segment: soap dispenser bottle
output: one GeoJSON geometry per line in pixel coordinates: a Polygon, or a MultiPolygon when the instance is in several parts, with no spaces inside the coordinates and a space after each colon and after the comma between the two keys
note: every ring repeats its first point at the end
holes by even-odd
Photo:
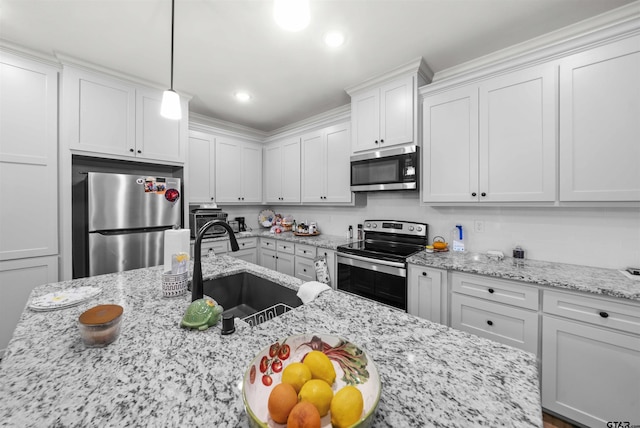
{"type": "Polygon", "coordinates": [[[465,245],[464,238],[463,229],[462,225],[456,225],[451,232],[451,248],[453,251],[464,252],[465,250],[465,245]]]}

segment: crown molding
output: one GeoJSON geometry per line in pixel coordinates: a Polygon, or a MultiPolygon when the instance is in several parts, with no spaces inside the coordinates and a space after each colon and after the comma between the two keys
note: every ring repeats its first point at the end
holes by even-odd
{"type": "Polygon", "coordinates": [[[208,133],[212,132],[229,136],[262,143],[267,138],[269,134],[249,127],[211,117],[196,113],[190,112],[189,121],[189,130],[198,131],[208,133]]]}
{"type": "Polygon", "coordinates": [[[372,77],[361,82],[355,85],[349,86],[345,90],[349,95],[374,86],[378,86],[390,80],[403,76],[417,74],[422,81],[423,79],[426,83],[431,82],[434,75],[433,71],[428,66],[422,57],[418,57],[406,63],[377,76],[372,77]]]}
{"type": "Polygon", "coordinates": [[[0,50],[7,53],[50,66],[61,69],[61,65],[57,59],[53,56],[42,52],[29,49],[0,38],[0,50]]]}
{"type": "Polygon", "coordinates": [[[640,33],[640,0],[543,35],[438,72],[434,76],[432,83],[419,89],[420,94],[431,93],[440,89],[466,83],[485,78],[489,75],[553,60],[564,56],[621,38],[640,33]]]}
{"type": "Polygon", "coordinates": [[[322,128],[350,120],[351,114],[351,104],[346,104],[302,120],[295,123],[284,126],[271,132],[264,142],[270,142],[279,139],[286,138],[306,133],[315,129],[322,128]]]}

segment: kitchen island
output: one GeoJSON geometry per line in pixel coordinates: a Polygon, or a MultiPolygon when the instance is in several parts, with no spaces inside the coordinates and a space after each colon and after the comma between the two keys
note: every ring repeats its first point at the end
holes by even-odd
{"type": "MultiPolygon", "coordinates": [[[[25,308],[0,367],[0,426],[206,426],[227,427],[248,426],[240,387],[245,369],[260,350],[277,340],[293,334],[318,332],[341,336],[361,346],[378,367],[382,384],[382,393],[374,421],[375,427],[486,426],[542,427],[542,420],[537,363],[534,355],[409,315],[376,303],[332,290],[327,291],[311,302],[255,327],[241,326],[232,335],[222,336],[217,326],[203,332],[181,329],[178,324],[190,301],[190,295],[171,298],[162,298],[161,287],[162,266],[44,285],[34,289],[31,298],[72,287],[95,286],[102,288],[100,295],[75,307],[48,312],[36,312],[25,308]],[[84,348],[76,324],[79,314],[93,306],[107,303],[120,304],[124,309],[120,338],[105,348],[84,348]]],[[[225,255],[203,260],[204,279],[248,271],[295,290],[301,285],[300,280],[225,255]]]]}

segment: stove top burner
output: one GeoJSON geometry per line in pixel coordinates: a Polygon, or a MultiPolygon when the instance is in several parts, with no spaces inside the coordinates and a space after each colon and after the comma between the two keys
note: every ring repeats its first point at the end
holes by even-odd
{"type": "Polygon", "coordinates": [[[338,250],[344,253],[359,255],[387,260],[402,261],[408,257],[424,249],[424,246],[387,241],[366,240],[364,241],[359,241],[340,246],[338,250]]]}

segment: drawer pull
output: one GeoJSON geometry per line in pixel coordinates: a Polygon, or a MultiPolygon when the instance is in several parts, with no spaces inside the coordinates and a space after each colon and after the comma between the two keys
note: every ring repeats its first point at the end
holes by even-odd
{"type": "Polygon", "coordinates": [[[606,312],[603,311],[599,312],[599,315],[603,318],[608,318],[609,316],[610,315],[606,312]]]}
{"type": "Polygon", "coordinates": [[[489,287],[488,291],[491,295],[492,294],[496,291],[494,289],[490,288],[489,287]]]}
{"type": "Polygon", "coordinates": [[[423,277],[424,276],[427,276],[427,273],[426,272],[422,272],[423,277]]]}
{"type": "Polygon", "coordinates": [[[305,269],[302,270],[305,272],[307,272],[307,270],[305,269]]]}
{"type": "Polygon", "coordinates": [[[493,325],[493,321],[489,320],[488,319],[487,323],[490,327],[491,326],[493,325]]]}

